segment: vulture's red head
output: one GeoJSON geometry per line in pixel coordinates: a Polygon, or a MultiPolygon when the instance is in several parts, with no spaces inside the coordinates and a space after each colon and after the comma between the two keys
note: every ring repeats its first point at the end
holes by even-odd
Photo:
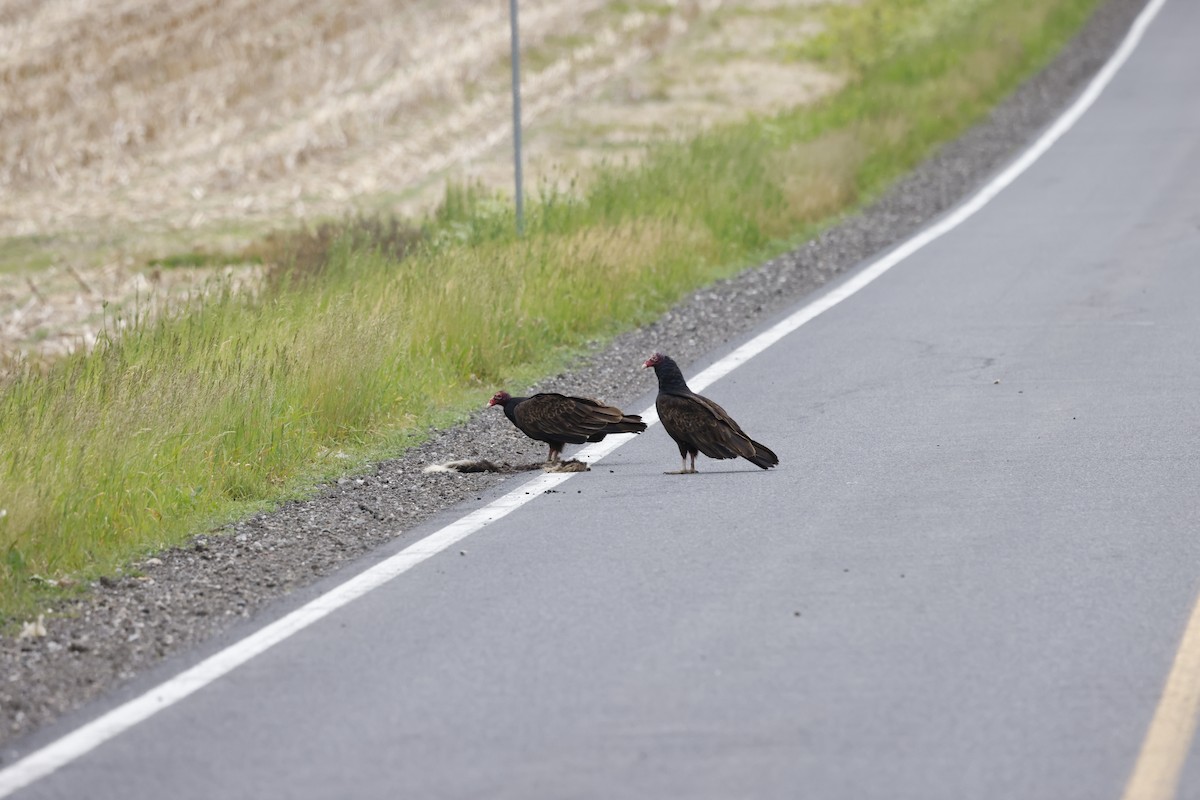
{"type": "Polygon", "coordinates": [[[488,407],[489,407],[503,403],[510,399],[510,394],[504,391],[499,391],[489,400],[488,407]]]}
{"type": "Polygon", "coordinates": [[[661,363],[665,357],[663,354],[655,352],[649,359],[644,362],[643,368],[652,368],[661,363]]]}

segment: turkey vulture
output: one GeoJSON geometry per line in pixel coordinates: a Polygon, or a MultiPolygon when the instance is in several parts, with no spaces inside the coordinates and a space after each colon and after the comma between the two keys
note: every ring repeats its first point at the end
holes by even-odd
{"type": "Polygon", "coordinates": [[[677,474],[696,473],[695,461],[698,451],[714,459],[744,458],[762,469],[768,469],[778,464],[778,457],[766,446],[750,438],[721,406],[689,389],[675,360],[657,352],[644,363],[645,368],[654,368],[660,386],[655,406],[664,428],[677,444],[683,460],[682,469],[677,474]],[[689,454],[692,467],[688,468],[689,454]]]}
{"type": "Polygon", "coordinates": [[[585,442],[599,442],[609,433],[641,433],[647,427],[638,415],[626,415],[618,408],[604,405],[592,399],[553,393],[541,393],[528,397],[513,397],[501,390],[490,399],[488,406],[501,405],[505,414],[515,426],[532,439],[546,442],[549,446],[548,462],[556,462],[566,444],[581,444],[585,442]]]}

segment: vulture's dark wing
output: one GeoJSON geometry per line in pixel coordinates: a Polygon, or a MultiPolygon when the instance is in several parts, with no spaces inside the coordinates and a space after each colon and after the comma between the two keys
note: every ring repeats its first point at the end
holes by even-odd
{"type": "Polygon", "coordinates": [[[720,405],[705,397],[695,395],[696,399],[710,409],[717,419],[728,425],[736,436],[748,442],[753,452],[751,455],[742,454],[746,459],[763,469],[768,469],[778,464],[779,460],[776,454],[763,444],[750,438],[720,405]]]}
{"type": "Polygon", "coordinates": [[[755,445],[719,405],[699,395],[693,394],[687,396],[662,393],[657,397],[656,406],[664,427],[672,437],[711,458],[724,459],[739,457],[753,459],[755,455],[755,445]]]}
{"type": "Polygon", "coordinates": [[[587,398],[571,397],[555,393],[544,393],[535,395],[518,405],[515,411],[516,420],[520,428],[533,438],[575,444],[583,443],[596,434],[615,432],[609,428],[628,418],[618,409],[587,398]]]}

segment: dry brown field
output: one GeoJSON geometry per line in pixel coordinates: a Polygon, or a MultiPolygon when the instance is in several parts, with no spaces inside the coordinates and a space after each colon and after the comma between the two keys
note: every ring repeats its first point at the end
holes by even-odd
{"type": "MultiPolygon", "coordinates": [[[[151,309],[212,279],[214,270],[148,267],[152,257],[191,251],[235,251],[267,231],[357,212],[420,216],[438,203],[447,181],[476,181],[512,197],[509,5],[503,0],[61,0],[0,0],[0,355],[61,353],[92,341],[107,305],[151,309]]],[[[817,0],[669,0],[657,4],[599,0],[520,0],[527,190],[581,176],[598,160],[636,159],[650,140],[687,135],[715,123],[801,104],[836,88],[838,79],[790,56],[817,28],[817,0]]],[[[254,281],[255,267],[234,265],[218,270],[238,281],[254,281]]]]}

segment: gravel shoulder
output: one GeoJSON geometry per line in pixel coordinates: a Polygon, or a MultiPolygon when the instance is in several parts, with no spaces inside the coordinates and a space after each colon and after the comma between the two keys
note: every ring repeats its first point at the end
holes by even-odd
{"type": "MultiPolygon", "coordinates": [[[[465,424],[437,434],[399,459],[381,463],[368,473],[322,487],[316,497],[238,522],[136,565],[142,574],[97,582],[85,598],[66,603],[45,619],[45,636],[0,639],[0,763],[10,763],[22,748],[21,739],[64,714],[125,683],[171,654],[181,653],[267,608],[272,600],[331,573],[378,546],[401,536],[434,514],[514,477],[485,473],[460,475],[422,472],[428,464],[459,458],[482,458],[521,464],[544,456],[543,445],[524,439],[495,409],[481,410],[465,424]]],[[[668,351],[684,364],[738,337],[881,250],[901,240],[958,201],[1001,166],[1068,103],[1108,57],[1146,0],[1108,0],[1052,65],[1030,81],[980,125],[939,152],[870,207],[786,255],[700,291],[650,326],[618,337],[537,387],[595,396],[624,406],[653,386],[637,366],[653,350],[668,351]]]]}

